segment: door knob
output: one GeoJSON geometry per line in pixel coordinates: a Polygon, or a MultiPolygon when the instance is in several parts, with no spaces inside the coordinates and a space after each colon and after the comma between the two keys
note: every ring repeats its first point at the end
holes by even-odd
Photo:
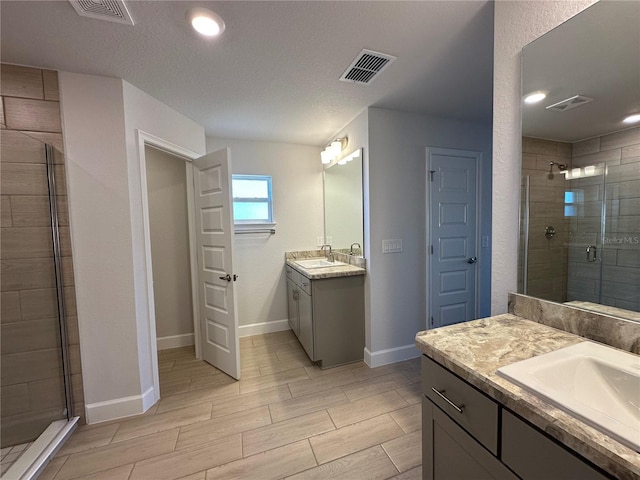
{"type": "Polygon", "coordinates": [[[470,257],[467,261],[467,263],[472,264],[478,263],[477,262],[477,257],[470,257]]]}
{"type": "Polygon", "coordinates": [[[219,279],[223,280],[227,280],[225,281],[230,282],[232,279],[231,275],[227,274],[224,276],[220,276],[219,279]]]}

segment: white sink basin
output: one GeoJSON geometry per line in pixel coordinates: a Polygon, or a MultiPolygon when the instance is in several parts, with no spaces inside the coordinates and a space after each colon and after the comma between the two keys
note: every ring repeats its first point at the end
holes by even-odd
{"type": "Polygon", "coordinates": [[[342,266],[346,265],[345,263],[336,261],[331,262],[323,258],[316,258],[318,259],[301,260],[297,260],[296,263],[302,267],[306,269],[311,269],[331,267],[342,266]]]}
{"type": "Polygon", "coordinates": [[[596,343],[586,341],[578,344],[499,368],[496,373],[524,388],[544,397],[560,408],[573,414],[631,448],[640,452],[640,356],[625,352],[596,343]]]}

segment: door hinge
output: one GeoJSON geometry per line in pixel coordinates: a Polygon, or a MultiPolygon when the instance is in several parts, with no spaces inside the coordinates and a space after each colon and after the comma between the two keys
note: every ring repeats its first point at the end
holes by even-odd
{"type": "Polygon", "coordinates": [[[434,248],[432,244],[430,247],[430,254],[433,255],[434,253],[434,248]]]}
{"type": "Polygon", "coordinates": [[[434,175],[436,172],[436,170],[432,170],[428,173],[430,173],[430,181],[433,182],[434,180],[434,175]]]}
{"type": "Polygon", "coordinates": [[[433,326],[434,326],[434,320],[433,316],[431,316],[430,321],[430,325],[433,326]]]}

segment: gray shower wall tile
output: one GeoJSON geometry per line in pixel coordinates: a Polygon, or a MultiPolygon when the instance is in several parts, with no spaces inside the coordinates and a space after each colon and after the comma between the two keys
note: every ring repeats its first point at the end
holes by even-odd
{"type": "Polygon", "coordinates": [[[2,292],[0,296],[0,319],[2,323],[7,323],[19,321],[21,320],[21,316],[19,292],[2,292]]]}
{"type": "Polygon", "coordinates": [[[0,344],[3,352],[3,363],[6,355],[17,353],[24,353],[59,348],[60,346],[58,319],[54,317],[48,319],[23,322],[3,323],[0,327],[0,331],[2,335],[0,344]]]}
{"type": "Polygon", "coordinates": [[[0,131],[0,161],[3,163],[20,163],[41,164],[45,164],[45,147],[43,143],[19,131],[5,129],[0,131]]]}
{"type": "Polygon", "coordinates": [[[626,146],[621,149],[621,155],[622,163],[629,163],[629,161],[640,161],[640,142],[639,144],[626,146]]]}
{"type": "Polygon", "coordinates": [[[15,65],[5,64],[0,65],[0,73],[2,77],[2,82],[0,86],[0,95],[36,99],[44,99],[44,93],[42,73],[40,69],[15,65]]]}
{"type": "Polygon", "coordinates": [[[46,178],[46,168],[44,164],[30,164],[8,163],[3,163],[0,165],[1,173],[0,189],[4,195],[48,195],[48,191],[46,178]]]}
{"type": "Polygon", "coordinates": [[[55,278],[53,262],[51,258],[32,258],[30,259],[2,259],[0,266],[0,287],[2,291],[12,291],[33,289],[55,287],[55,278]]]}
{"type": "Polygon", "coordinates": [[[596,137],[591,139],[585,140],[572,144],[572,152],[571,154],[573,158],[580,156],[596,153],[600,151],[600,137],[596,137]]]}
{"type": "Polygon", "coordinates": [[[13,226],[12,214],[11,201],[11,197],[3,194],[0,198],[0,211],[1,209],[0,215],[1,219],[0,223],[0,227],[9,227],[13,226]]]}
{"type": "Polygon", "coordinates": [[[55,287],[47,289],[42,289],[24,290],[20,292],[21,318],[25,321],[37,319],[55,317],[57,314],[57,295],[55,287]]]}
{"type": "Polygon", "coordinates": [[[630,215],[638,215],[640,211],[640,192],[638,192],[638,197],[621,199],[619,201],[619,215],[623,216],[630,215]]]}
{"type": "Polygon", "coordinates": [[[600,150],[604,151],[617,148],[621,148],[626,146],[640,144],[640,127],[633,128],[610,134],[601,137],[600,150]]]}
{"type": "Polygon", "coordinates": [[[60,351],[49,347],[51,343],[59,342],[59,335],[46,335],[57,329],[57,303],[55,297],[55,280],[51,247],[44,142],[53,145],[56,180],[56,199],[59,217],[65,302],[68,308],[67,321],[71,341],[77,347],[72,354],[74,373],[72,384],[77,414],[83,415],[82,380],[78,344],[78,327],[69,228],[65,165],[60,118],[57,71],[2,64],[1,104],[3,128],[0,132],[0,158],[2,173],[0,188],[2,192],[1,272],[0,287],[2,294],[2,384],[3,444],[27,436],[37,435],[50,421],[53,412],[58,420],[63,409],[58,405],[54,410],[46,411],[52,404],[47,403],[54,397],[53,383],[62,381],[59,362],[60,351]],[[24,394],[15,398],[31,408],[6,418],[4,405],[12,401],[5,393],[13,390],[24,394]],[[31,391],[31,398],[25,398],[24,390],[31,391]],[[47,248],[42,245],[48,235],[47,248]]]}
{"type": "Polygon", "coordinates": [[[603,163],[607,163],[609,165],[620,164],[621,160],[621,149],[619,148],[614,150],[604,151],[585,155],[573,158],[572,163],[573,167],[581,167],[603,163]]]}

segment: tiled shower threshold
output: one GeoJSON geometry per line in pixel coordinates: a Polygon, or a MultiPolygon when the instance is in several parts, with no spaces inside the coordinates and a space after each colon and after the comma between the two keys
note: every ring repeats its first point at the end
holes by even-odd
{"type": "Polygon", "coordinates": [[[35,479],[44,469],[50,460],[64,443],[70,436],[76,428],[79,417],[75,417],[69,420],[62,420],[51,423],[44,432],[19,455],[15,461],[6,472],[2,474],[1,480],[28,480],[35,479]]]}

